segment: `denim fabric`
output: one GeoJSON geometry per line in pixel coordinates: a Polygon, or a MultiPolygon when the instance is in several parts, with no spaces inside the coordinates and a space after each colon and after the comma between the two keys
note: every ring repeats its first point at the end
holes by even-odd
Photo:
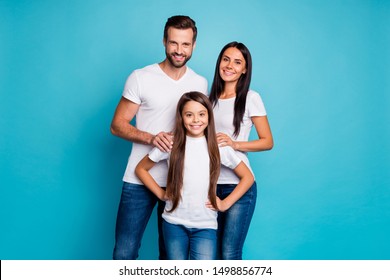
{"type": "MultiPolygon", "coordinates": [[[[225,212],[218,212],[218,258],[226,260],[242,260],[242,251],[245,239],[247,235],[256,204],[257,192],[257,186],[255,181],[250,189],[230,208],[225,212]]],[[[225,198],[233,191],[236,186],[235,184],[219,184],[217,187],[217,196],[221,199],[225,198]]]]}
{"type": "Polygon", "coordinates": [[[217,231],[214,229],[205,228],[205,229],[190,228],[180,225],[171,224],[163,220],[162,225],[167,255],[169,260],[214,260],[216,257],[216,247],[217,231]]]}
{"type": "Polygon", "coordinates": [[[143,185],[133,184],[124,182],[117,216],[115,238],[115,245],[113,255],[113,259],[120,260],[133,260],[137,259],[142,237],[156,202],[159,201],[157,213],[158,217],[159,247],[159,259],[166,259],[166,254],[163,239],[161,225],[162,220],[161,215],[166,203],[158,200],[158,198],[143,185]]]}

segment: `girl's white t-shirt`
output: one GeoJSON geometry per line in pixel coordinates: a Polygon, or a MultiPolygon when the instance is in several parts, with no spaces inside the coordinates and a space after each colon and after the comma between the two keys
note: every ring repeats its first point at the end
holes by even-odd
{"type": "MultiPolygon", "coordinates": [[[[206,228],[217,229],[217,211],[207,208],[206,203],[208,199],[209,182],[210,178],[209,161],[209,156],[206,137],[195,138],[187,136],[186,141],[183,181],[183,186],[181,196],[181,200],[177,208],[172,212],[166,212],[172,208],[172,201],[166,201],[166,206],[162,216],[168,223],[182,225],[188,228],[206,228]]],[[[231,147],[220,148],[221,164],[230,169],[234,169],[241,161],[234,151],[231,147]]],[[[149,157],[153,162],[158,162],[169,159],[169,153],[163,152],[156,148],[149,153],[149,157]]]]}

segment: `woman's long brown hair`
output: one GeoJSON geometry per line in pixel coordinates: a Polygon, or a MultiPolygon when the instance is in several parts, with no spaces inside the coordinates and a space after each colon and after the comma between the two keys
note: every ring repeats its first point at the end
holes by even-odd
{"type": "Polygon", "coordinates": [[[213,112],[211,103],[206,95],[199,92],[186,92],[179,100],[176,111],[176,120],[175,122],[173,147],[171,151],[168,173],[166,194],[168,198],[172,201],[172,208],[167,212],[173,212],[177,207],[181,198],[181,192],[183,185],[183,177],[186,141],[186,131],[182,116],[183,109],[186,103],[190,101],[194,101],[203,105],[208,110],[208,125],[204,132],[207,142],[210,161],[210,168],[209,199],[214,208],[218,209],[216,201],[216,186],[220,171],[220,156],[217,142],[213,112]]]}
{"type": "Polygon", "coordinates": [[[236,88],[236,97],[234,105],[234,116],[233,120],[234,130],[233,136],[235,137],[239,136],[241,125],[245,111],[247,95],[250,87],[252,72],[252,60],[250,52],[248,48],[242,43],[234,41],[234,42],[229,43],[223,47],[218,57],[215,69],[214,77],[210,93],[210,100],[215,107],[225,87],[225,83],[222,79],[219,73],[219,69],[220,65],[223,55],[228,48],[235,48],[239,50],[242,54],[245,60],[246,66],[246,73],[241,75],[237,83],[236,88]]]}

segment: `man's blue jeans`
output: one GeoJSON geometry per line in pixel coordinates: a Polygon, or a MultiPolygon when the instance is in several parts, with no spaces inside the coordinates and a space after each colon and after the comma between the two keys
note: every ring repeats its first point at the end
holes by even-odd
{"type": "Polygon", "coordinates": [[[115,238],[115,245],[113,255],[113,259],[122,260],[133,260],[137,259],[142,237],[153,210],[157,202],[159,202],[157,211],[158,219],[159,243],[159,259],[166,259],[166,255],[161,226],[162,217],[161,216],[165,206],[164,202],[158,200],[158,198],[143,185],[133,184],[124,182],[117,216],[115,238]]]}
{"type": "Polygon", "coordinates": [[[188,228],[182,225],[174,225],[163,220],[162,225],[167,255],[169,260],[214,260],[216,257],[216,245],[217,231],[214,229],[204,228],[206,229],[188,228]]]}
{"type": "MultiPolygon", "coordinates": [[[[247,235],[256,204],[257,192],[257,186],[255,181],[250,189],[230,208],[225,212],[218,212],[218,258],[226,260],[242,260],[242,251],[245,239],[247,235]]],[[[236,186],[235,184],[219,184],[217,187],[217,196],[221,199],[225,198],[233,191],[236,186]]]]}

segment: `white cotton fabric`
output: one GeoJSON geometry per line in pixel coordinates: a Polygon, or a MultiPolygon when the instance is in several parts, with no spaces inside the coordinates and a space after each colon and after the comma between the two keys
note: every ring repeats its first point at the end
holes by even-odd
{"type": "MultiPolygon", "coordinates": [[[[168,132],[172,131],[174,124],[175,112],[178,101],[183,94],[190,91],[198,91],[207,94],[207,80],[203,77],[197,74],[191,69],[188,66],[184,75],[177,81],[172,79],[164,73],[158,64],[153,64],[140,69],[138,69],[131,73],[126,82],[123,92],[123,97],[137,104],[141,104],[135,118],[137,120],[135,125],[139,130],[148,132],[152,134],[156,134],[162,131],[168,132]]],[[[138,184],[143,184],[134,173],[136,166],[141,159],[150,152],[153,147],[148,145],[133,143],[131,152],[123,179],[126,182],[138,184]]],[[[165,186],[166,182],[167,166],[166,162],[161,162],[149,171],[158,184],[165,186]]]]}
{"type": "MultiPolygon", "coordinates": [[[[259,94],[253,90],[249,90],[247,95],[246,106],[239,135],[237,137],[233,137],[234,129],[233,121],[234,115],[234,107],[235,97],[228,99],[219,99],[213,111],[215,120],[216,132],[221,132],[227,134],[235,141],[248,141],[253,124],[251,117],[258,116],[266,116],[266,111],[262,100],[259,94]]],[[[218,184],[238,184],[239,179],[234,172],[230,169],[222,166],[218,184]]],[[[251,170],[253,175],[254,175],[252,170],[246,153],[237,151],[235,152],[239,157],[251,170]]]]}
{"type": "MultiPolygon", "coordinates": [[[[210,166],[207,142],[205,137],[194,138],[187,136],[186,141],[184,168],[183,179],[182,198],[177,208],[172,213],[166,212],[173,207],[171,201],[167,201],[165,209],[162,216],[168,223],[182,225],[188,228],[206,228],[217,229],[217,212],[206,207],[206,203],[208,200],[208,195],[210,175],[210,166]]],[[[221,164],[227,168],[234,169],[241,161],[234,151],[231,147],[220,148],[221,164]]],[[[169,153],[163,152],[156,148],[149,153],[149,158],[155,162],[160,162],[169,158],[169,153]]]]}

